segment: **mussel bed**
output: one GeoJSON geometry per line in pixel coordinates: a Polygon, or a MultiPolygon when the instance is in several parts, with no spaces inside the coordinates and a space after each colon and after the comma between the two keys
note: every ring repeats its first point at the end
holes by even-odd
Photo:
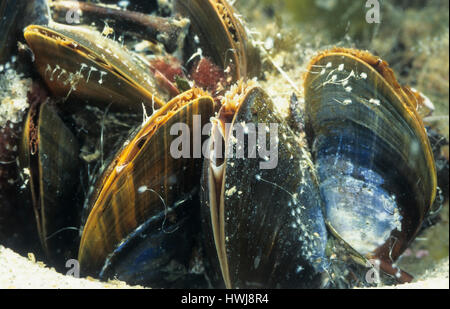
{"type": "MultiPolygon", "coordinates": [[[[107,169],[108,164],[106,162],[115,160],[112,154],[110,158],[103,158],[103,151],[106,153],[115,154],[122,146],[126,136],[130,136],[140,129],[126,123],[137,123],[142,119],[125,116],[121,114],[107,113],[92,108],[83,110],[75,110],[61,116],[66,122],[73,123],[71,130],[77,134],[83,141],[85,157],[80,158],[86,162],[90,160],[102,162],[95,167],[96,172],[90,170],[81,181],[89,183],[93,173],[100,173],[107,169]],[[96,145],[89,145],[89,134],[83,134],[82,130],[75,127],[86,129],[86,127],[94,125],[94,129],[87,129],[97,132],[96,134],[102,136],[102,146],[100,153],[95,152],[96,145]],[[85,116],[79,117],[82,113],[89,114],[87,121],[85,116]],[[107,133],[104,134],[105,127],[107,133]]],[[[439,223],[429,222],[434,225],[425,231],[399,261],[401,267],[419,277],[423,270],[429,268],[425,264],[424,260],[430,260],[431,265],[436,261],[448,255],[448,204],[447,204],[435,219],[439,223]],[[439,244],[435,245],[428,241],[424,242],[424,239],[428,240],[433,239],[439,244]],[[438,237],[433,237],[433,235],[438,235],[438,237]],[[418,264],[420,267],[415,268],[418,264]]],[[[326,49],[333,41],[327,41],[325,45],[316,43],[317,39],[306,35],[302,38],[298,38],[290,32],[293,26],[291,26],[283,33],[290,39],[296,42],[295,49],[301,49],[301,58],[298,52],[292,52],[292,42],[288,43],[285,42],[287,46],[273,46],[271,51],[271,57],[284,62],[284,68],[291,78],[302,76],[308,62],[312,55],[316,54],[318,50],[326,49]],[[311,47],[311,42],[314,42],[315,47],[311,47]]],[[[294,92],[290,84],[281,78],[278,71],[268,63],[264,69],[264,79],[260,81],[261,85],[268,93],[278,107],[278,102],[292,102],[291,94],[294,92]]],[[[184,224],[183,221],[177,222],[177,216],[184,217],[184,213],[180,213],[175,209],[166,209],[165,212],[156,215],[152,220],[144,222],[135,232],[140,232],[140,228],[144,229],[153,224],[162,225],[164,233],[171,233],[179,228],[178,224],[184,224]],[[170,225],[174,222],[174,226],[170,225]]],[[[262,36],[268,40],[273,39],[271,32],[279,26],[270,22],[271,13],[268,11],[261,13],[260,20],[268,20],[266,26],[258,28],[262,36]]],[[[189,272],[193,271],[201,275],[203,270],[202,262],[197,261],[199,252],[193,252],[191,258],[189,272]],[[191,265],[197,263],[197,265],[191,265]]],[[[203,283],[198,283],[194,277],[190,283],[186,283],[192,287],[198,286],[203,287],[203,283]]],[[[248,13],[251,20],[251,11],[246,11],[251,4],[245,5],[240,9],[244,14],[248,13]]],[[[118,255],[108,257],[109,260],[121,259],[121,254],[129,254],[118,251],[118,255]]],[[[196,193],[188,192],[183,201],[190,201],[196,193]]],[[[138,190],[141,193],[152,190],[145,185],[141,185],[138,190]]],[[[185,240],[175,235],[172,240],[175,243],[183,243],[185,240]]],[[[77,192],[78,196],[84,196],[79,199],[84,199],[90,194],[85,192],[77,192]]],[[[170,270],[172,273],[177,273],[177,267],[176,263],[170,270]]],[[[177,254],[186,254],[182,248],[177,248],[177,254]]],[[[445,128],[439,127],[434,127],[445,135],[445,128]]],[[[64,271],[64,265],[55,265],[60,271],[64,271]]],[[[30,247],[22,249],[23,254],[28,253],[30,247]]],[[[129,234],[130,241],[134,241],[134,234],[129,234]]],[[[77,215],[83,216],[87,216],[86,211],[77,215]]],[[[48,238],[52,238],[55,235],[44,235],[48,238]]],[[[39,259],[39,249],[35,249],[39,259]]],[[[85,187],[84,190],[91,190],[91,187],[85,187]]],[[[138,146],[143,148],[144,142],[138,146]]],[[[286,38],[276,38],[281,41],[286,38]]],[[[447,124],[447,137],[448,135],[448,122],[447,124]]],[[[280,110],[281,114],[286,110],[280,110]]],[[[447,147],[447,158],[448,156],[448,145],[447,147]]],[[[194,203],[199,202],[194,199],[194,203]]],[[[44,251],[49,250],[44,247],[44,251]]],[[[126,280],[126,275],[122,279],[126,280]]],[[[427,89],[421,89],[423,92],[427,89]]],[[[194,216],[200,215],[195,213],[194,216]]],[[[99,186],[96,182],[95,186],[99,186]]],[[[186,264],[186,260],[182,263],[186,264]]]]}

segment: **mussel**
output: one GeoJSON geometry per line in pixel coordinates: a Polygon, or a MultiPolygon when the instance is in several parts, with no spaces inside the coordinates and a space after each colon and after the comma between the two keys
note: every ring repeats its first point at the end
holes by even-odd
{"type": "MultiPolygon", "coordinates": [[[[211,130],[210,150],[212,154],[209,160],[205,160],[202,182],[202,213],[207,235],[209,230],[213,233],[205,241],[212,267],[219,265],[226,288],[274,288],[319,287],[322,273],[326,266],[325,250],[327,234],[320,204],[320,198],[313,164],[305,144],[297,138],[284,120],[275,112],[272,101],[262,89],[255,85],[241,83],[229,92],[211,130]],[[267,149],[268,143],[275,151],[276,158],[263,156],[256,158],[256,153],[267,149]],[[275,158],[277,162],[265,169],[260,168],[275,158]],[[246,154],[245,158],[236,156],[239,150],[246,154]]],[[[215,279],[217,285],[221,286],[220,279],[215,279]]]]}
{"type": "Polygon", "coordinates": [[[62,229],[75,225],[76,221],[75,195],[77,191],[77,181],[80,177],[73,177],[79,173],[79,146],[74,134],[69,130],[59,116],[55,107],[48,102],[41,104],[34,104],[30,109],[25,123],[20,151],[20,167],[24,170],[24,174],[29,177],[29,187],[40,240],[45,253],[50,259],[56,256],[60,258],[65,256],[73,249],[75,232],[71,231],[61,232],[62,229]]]}
{"type": "Polygon", "coordinates": [[[154,106],[161,107],[170,97],[166,89],[159,87],[158,80],[150,71],[149,67],[138,57],[131,54],[117,42],[103,36],[99,32],[79,26],[71,26],[52,23],[49,27],[33,25],[27,27],[24,32],[24,36],[35,55],[35,64],[36,68],[54,95],[59,97],[66,98],[73,95],[82,100],[88,100],[92,103],[96,103],[107,105],[112,104],[113,109],[131,112],[140,112],[143,104],[150,108],[154,106]]]}
{"type": "MultiPolygon", "coordinates": [[[[137,133],[117,155],[98,183],[92,199],[92,209],[83,230],[79,253],[79,260],[83,273],[97,276],[101,278],[118,278],[133,284],[146,284],[155,287],[167,287],[183,275],[183,270],[188,268],[193,242],[195,235],[193,231],[196,211],[195,199],[200,181],[201,160],[188,158],[175,159],[171,154],[172,143],[177,137],[171,135],[172,127],[178,123],[186,124],[190,128],[207,123],[213,114],[214,106],[213,100],[199,89],[193,89],[175,98],[151,116],[137,133]],[[194,123],[195,117],[199,117],[201,123],[194,123]],[[179,275],[174,271],[170,268],[178,269],[179,275]]],[[[188,135],[190,143],[194,140],[188,135]]]]}
{"type": "Polygon", "coordinates": [[[387,63],[367,52],[347,49],[335,49],[323,52],[311,61],[305,81],[306,127],[320,183],[321,196],[324,203],[324,214],[330,229],[362,256],[380,261],[384,271],[405,281],[410,280],[408,275],[391,266],[408,246],[417,234],[425,217],[434,201],[436,193],[436,172],[434,160],[428,137],[421,119],[417,112],[417,102],[410,88],[400,86],[387,63]]]}

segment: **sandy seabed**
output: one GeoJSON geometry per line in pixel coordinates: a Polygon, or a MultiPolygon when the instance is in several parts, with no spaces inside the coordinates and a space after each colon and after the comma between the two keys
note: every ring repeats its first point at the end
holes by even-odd
{"type": "Polygon", "coordinates": [[[72,276],[64,275],[55,271],[54,269],[49,268],[41,262],[34,261],[33,257],[25,258],[11,250],[0,245],[0,289],[108,289],[115,288],[113,289],[133,288],[123,282],[117,281],[112,281],[105,283],[91,278],[85,279],[76,278],[72,276]]]}
{"type": "MultiPolygon", "coordinates": [[[[123,282],[117,281],[103,282],[93,279],[80,279],[58,273],[53,269],[46,267],[43,263],[34,261],[32,259],[23,257],[7,248],[0,246],[0,289],[118,289],[139,288],[143,287],[132,287],[123,282]]],[[[413,283],[395,286],[383,287],[379,287],[385,289],[449,289],[449,259],[447,258],[428,271],[421,277],[416,279],[413,283]]]]}

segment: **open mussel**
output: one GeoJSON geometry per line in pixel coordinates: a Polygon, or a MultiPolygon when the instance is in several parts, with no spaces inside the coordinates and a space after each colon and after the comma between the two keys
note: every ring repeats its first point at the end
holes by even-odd
{"type": "Polygon", "coordinates": [[[399,85],[387,63],[367,52],[345,49],[335,49],[322,53],[312,60],[305,81],[306,126],[320,183],[320,189],[326,221],[332,231],[363,257],[377,260],[382,270],[402,281],[412,280],[407,274],[392,266],[416,236],[435,198],[436,192],[436,173],[434,160],[427,134],[417,110],[417,103],[411,89],[399,85]]]}
{"type": "Polygon", "coordinates": [[[53,23],[49,26],[42,26],[32,25],[27,27],[24,32],[24,36],[35,56],[35,64],[36,68],[54,95],[66,99],[73,95],[79,99],[106,105],[112,104],[113,109],[135,112],[142,111],[142,103],[149,108],[162,106],[170,97],[169,92],[161,87],[156,77],[150,73],[150,69],[141,59],[133,55],[117,42],[106,37],[97,31],[80,26],[71,26],[53,23]]]}
{"type": "Polygon", "coordinates": [[[327,234],[320,204],[320,198],[312,162],[305,146],[294,134],[287,124],[275,111],[271,100],[259,86],[242,84],[233,88],[226,96],[222,107],[213,123],[209,147],[211,154],[210,160],[205,160],[202,181],[202,209],[203,221],[207,231],[205,241],[211,267],[220,267],[224,282],[211,276],[217,287],[224,283],[227,288],[286,288],[319,287],[321,283],[321,274],[326,266],[325,250],[327,234]],[[269,144],[273,153],[265,153],[269,144]],[[257,152],[264,155],[257,158],[257,152]]]}
{"type": "MultiPolygon", "coordinates": [[[[132,284],[140,284],[156,287],[169,287],[185,275],[191,258],[194,238],[196,206],[195,199],[200,181],[201,159],[175,158],[170,150],[176,138],[172,131],[175,125],[182,123],[192,130],[195,126],[203,126],[214,113],[214,101],[199,89],[193,89],[172,100],[150,117],[136,134],[119,153],[96,185],[92,198],[90,214],[84,227],[79,250],[79,261],[83,273],[104,278],[118,278],[132,284]],[[194,123],[197,117],[200,122],[194,123]]],[[[187,138],[190,144],[193,140],[189,134],[187,138]]]]}
{"type": "Polygon", "coordinates": [[[39,237],[45,254],[51,259],[56,256],[60,258],[70,254],[74,247],[75,231],[63,231],[69,227],[73,227],[77,221],[74,204],[77,185],[79,178],[79,148],[78,143],[74,135],[66,126],[59,116],[55,107],[49,101],[42,104],[34,104],[30,109],[25,123],[20,151],[20,167],[28,178],[29,186],[39,237]]]}

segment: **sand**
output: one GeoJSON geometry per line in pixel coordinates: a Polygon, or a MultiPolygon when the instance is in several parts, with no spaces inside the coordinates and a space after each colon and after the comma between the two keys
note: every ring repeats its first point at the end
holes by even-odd
{"type": "MultiPolygon", "coordinates": [[[[32,259],[23,257],[7,248],[0,246],[0,289],[134,289],[143,287],[132,287],[123,282],[118,281],[102,282],[91,278],[85,279],[76,278],[58,273],[53,269],[46,267],[43,263],[34,261],[32,259]]],[[[412,283],[390,287],[379,287],[383,289],[449,289],[449,259],[447,258],[428,271],[421,277],[412,283]]]]}
{"type": "Polygon", "coordinates": [[[127,284],[119,281],[101,282],[92,278],[82,279],[71,276],[61,274],[50,268],[41,262],[35,261],[32,254],[29,258],[23,257],[13,251],[0,245],[0,289],[113,289],[136,288],[128,286],[127,284]]]}

